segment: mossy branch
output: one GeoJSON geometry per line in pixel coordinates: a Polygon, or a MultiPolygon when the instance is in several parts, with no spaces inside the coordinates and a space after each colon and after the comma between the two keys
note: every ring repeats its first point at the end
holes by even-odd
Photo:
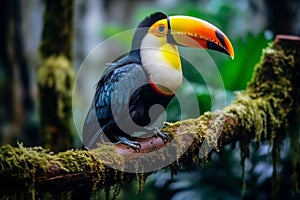
{"type": "MultiPolygon", "coordinates": [[[[247,144],[253,139],[258,142],[263,140],[276,141],[284,136],[279,134],[288,127],[293,117],[298,114],[300,106],[299,102],[300,92],[300,38],[288,36],[277,36],[276,40],[268,47],[264,49],[260,62],[256,65],[252,80],[249,83],[245,91],[239,92],[233,102],[222,110],[214,112],[208,112],[196,119],[189,119],[166,125],[163,130],[171,135],[172,139],[166,143],[158,137],[144,138],[138,139],[142,147],[139,153],[121,144],[117,145],[102,145],[98,148],[90,151],[82,150],[71,150],[55,154],[38,147],[32,148],[25,148],[20,145],[17,149],[8,145],[0,147],[0,188],[2,195],[11,192],[9,188],[18,184],[24,191],[18,191],[20,197],[35,197],[37,192],[54,191],[75,191],[74,194],[78,195],[78,187],[84,186],[91,189],[85,195],[91,194],[93,188],[101,188],[107,191],[113,186],[118,192],[119,186],[137,177],[140,181],[141,185],[149,173],[132,173],[122,172],[133,168],[138,172],[145,171],[156,163],[165,161],[171,156],[176,155],[176,160],[167,166],[174,174],[179,167],[188,168],[194,163],[202,163],[207,161],[211,151],[218,151],[225,145],[241,141],[243,157],[247,156],[247,144]],[[171,154],[161,151],[166,145],[172,149],[171,154]],[[114,170],[108,166],[118,166],[121,170],[114,170]]],[[[295,159],[299,160],[299,151],[295,159]]]]}

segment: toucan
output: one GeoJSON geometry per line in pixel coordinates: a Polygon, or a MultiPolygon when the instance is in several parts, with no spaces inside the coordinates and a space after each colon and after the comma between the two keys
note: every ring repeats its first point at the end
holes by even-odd
{"type": "Polygon", "coordinates": [[[82,136],[84,145],[88,148],[96,147],[98,142],[105,140],[105,138],[114,143],[122,143],[139,151],[141,147],[139,142],[135,141],[132,135],[137,132],[143,132],[153,134],[160,137],[166,142],[169,138],[168,134],[161,132],[155,122],[164,111],[171,100],[180,87],[183,79],[181,61],[178,46],[192,47],[209,49],[225,53],[234,59],[234,49],[228,37],[215,26],[203,20],[194,17],[177,15],[173,16],[168,16],[161,12],[155,12],[140,22],[134,33],[130,52],[125,56],[115,61],[109,65],[98,82],[96,88],[94,98],[85,120],[82,136]]]}

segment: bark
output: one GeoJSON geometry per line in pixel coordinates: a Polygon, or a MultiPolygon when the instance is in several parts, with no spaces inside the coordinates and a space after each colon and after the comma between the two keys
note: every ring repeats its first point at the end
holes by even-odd
{"type": "MultiPolygon", "coordinates": [[[[2,27],[2,31],[0,31],[0,43],[1,41],[0,50],[0,70],[1,74],[0,81],[1,79],[0,90],[0,128],[4,133],[4,127],[9,123],[14,123],[16,120],[16,113],[14,109],[14,104],[15,86],[14,82],[13,82],[15,78],[14,67],[12,64],[11,54],[12,38],[10,35],[12,35],[12,22],[13,20],[11,15],[11,11],[13,6],[11,1],[9,2],[4,2],[4,1],[0,3],[0,26],[2,27]]],[[[1,134],[0,142],[7,141],[13,143],[15,141],[10,139],[6,138],[1,134]]],[[[16,138],[16,134],[8,133],[5,135],[12,135],[16,138]]]]}
{"type": "Polygon", "coordinates": [[[40,144],[40,138],[38,134],[37,127],[37,121],[32,119],[36,112],[32,95],[30,67],[27,60],[25,55],[23,34],[21,29],[22,25],[22,21],[21,2],[20,0],[13,0],[13,7],[14,30],[14,54],[13,59],[17,67],[19,76],[16,76],[20,79],[19,84],[21,94],[21,114],[22,123],[21,126],[22,138],[27,144],[32,146],[40,144]]]}
{"type": "Polygon", "coordinates": [[[42,41],[40,49],[43,57],[43,62],[38,71],[38,85],[40,97],[40,107],[41,133],[43,133],[43,142],[45,147],[57,152],[71,148],[73,143],[73,133],[71,120],[72,114],[72,88],[74,77],[74,72],[72,68],[72,49],[73,27],[73,18],[74,0],[68,0],[54,1],[48,0],[45,1],[44,28],[42,36],[42,41]]]}
{"type": "MultiPolygon", "coordinates": [[[[164,161],[172,154],[176,154],[177,159],[166,167],[174,173],[180,168],[190,169],[191,165],[207,162],[212,151],[220,151],[224,145],[233,144],[237,141],[241,141],[242,160],[248,156],[248,145],[251,140],[259,142],[265,140],[277,143],[280,139],[285,137],[283,130],[287,129],[299,113],[299,104],[300,90],[299,86],[300,76],[300,37],[278,36],[272,45],[263,50],[260,62],[256,65],[253,76],[245,91],[239,92],[236,98],[230,105],[219,111],[213,112],[208,112],[196,119],[189,119],[166,125],[163,130],[171,135],[171,139],[166,143],[157,137],[138,139],[141,143],[141,152],[137,152],[121,144],[117,145],[104,144],[97,148],[89,151],[83,150],[71,150],[55,154],[38,147],[32,148],[14,148],[8,145],[0,148],[0,188],[2,194],[9,194],[9,188],[13,185],[19,184],[21,189],[12,193],[21,197],[33,197],[44,192],[56,192],[77,191],[82,187],[88,192],[84,194],[72,193],[84,198],[89,198],[93,189],[99,188],[108,191],[113,188],[117,194],[121,185],[126,183],[137,177],[141,186],[151,172],[137,173],[131,173],[123,172],[134,167],[137,171],[164,161]],[[173,149],[172,153],[161,151],[168,146],[173,149]],[[118,166],[124,170],[116,170],[108,166],[118,166]]],[[[294,152],[293,158],[299,166],[299,152],[294,152]]],[[[273,153],[276,158],[279,147],[275,146],[273,153]]],[[[295,171],[296,182],[299,182],[299,173],[295,171]]],[[[274,160],[274,166],[278,165],[279,160],[274,160]]]]}
{"type": "Polygon", "coordinates": [[[1,45],[0,52],[0,123],[0,129],[3,133],[0,137],[0,141],[5,144],[6,143],[16,144],[17,139],[21,137],[26,141],[30,138],[33,146],[38,144],[36,127],[36,123],[31,119],[35,112],[35,109],[31,92],[30,77],[30,69],[25,55],[21,28],[22,26],[21,9],[20,0],[13,0],[8,2],[1,2],[0,9],[0,25],[2,28],[0,35],[0,41],[1,45]]]}

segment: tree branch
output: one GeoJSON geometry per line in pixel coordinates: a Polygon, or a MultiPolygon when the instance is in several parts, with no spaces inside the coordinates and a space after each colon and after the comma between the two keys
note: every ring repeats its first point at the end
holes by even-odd
{"type": "Polygon", "coordinates": [[[137,177],[142,183],[150,173],[146,170],[155,167],[155,163],[161,163],[167,160],[172,160],[175,154],[175,160],[166,166],[174,173],[179,167],[188,168],[194,163],[202,163],[207,161],[211,151],[218,151],[225,145],[239,141],[243,144],[248,144],[251,139],[258,141],[267,140],[284,137],[279,130],[286,129],[295,115],[299,113],[300,81],[300,38],[289,36],[277,36],[276,41],[264,50],[260,62],[256,65],[253,76],[245,91],[239,92],[233,102],[222,110],[214,112],[208,112],[196,119],[189,119],[166,125],[163,130],[171,135],[171,139],[165,143],[158,137],[142,138],[136,139],[142,144],[141,152],[137,152],[121,144],[117,145],[105,144],[96,149],[90,151],[80,150],[71,150],[55,154],[38,147],[30,148],[19,147],[15,148],[8,145],[0,147],[0,187],[1,194],[15,193],[17,191],[10,191],[9,187],[19,184],[24,191],[18,191],[18,195],[26,195],[34,198],[37,192],[54,191],[58,190],[65,191],[76,191],[80,187],[90,188],[90,192],[95,188],[101,188],[108,191],[113,185],[118,192],[119,186],[137,177]],[[137,172],[145,171],[145,173],[125,173],[133,169],[137,172]],[[120,170],[116,170],[108,166],[113,166],[120,170]],[[163,151],[168,147],[168,151],[163,151]]]}

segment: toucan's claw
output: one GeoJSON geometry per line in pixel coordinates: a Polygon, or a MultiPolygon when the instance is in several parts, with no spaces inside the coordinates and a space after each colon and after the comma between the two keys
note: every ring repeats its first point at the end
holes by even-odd
{"type": "Polygon", "coordinates": [[[117,136],[118,142],[114,143],[117,144],[124,144],[134,149],[138,152],[140,152],[141,148],[141,146],[139,142],[130,140],[127,138],[123,136],[117,136]]]}
{"type": "Polygon", "coordinates": [[[169,135],[166,133],[162,132],[156,127],[155,129],[154,127],[154,132],[156,136],[158,136],[162,138],[164,142],[167,142],[169,139],[169,135]]]}

